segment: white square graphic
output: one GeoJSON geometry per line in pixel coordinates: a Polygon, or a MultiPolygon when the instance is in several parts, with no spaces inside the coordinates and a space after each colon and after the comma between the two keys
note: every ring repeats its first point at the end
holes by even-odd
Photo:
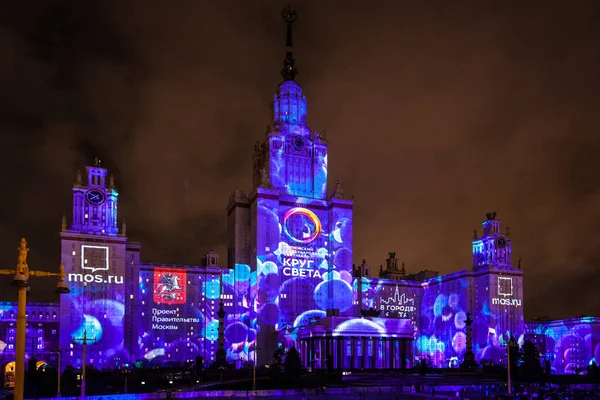
{"type": "Polygon", "coordinates": [[[498,296],[505,296],[505,297],[514,295],[513,294],[513,282],[511,277],[499,277],[497,278],[498,288],[498,296]]]}
{"type": "Polygon", "coordinates": [[[81,268],[84,270],[89,270],[93,273],[97,271],[105,271],[109,269],[109,248],[105,246],[81,245],[81,268]]]}

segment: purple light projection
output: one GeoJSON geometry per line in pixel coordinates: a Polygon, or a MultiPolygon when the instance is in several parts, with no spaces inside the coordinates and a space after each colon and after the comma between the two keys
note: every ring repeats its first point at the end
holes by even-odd
{"type": "Polygon", "coordinates": [[[305,324],[307,319],[314,317],[324,317],[327,309],[337,309],[342,314],[351,315],[352,301],[355,295],[352,286],[352,252],[351,205],[345,204],[337,206],[321,200],[294,198],[289,201],[281,201],[265,198],[259,200],[258,214],[257,273],[255,304],[259,326],[275,326],[279,328],[292,327],[305,324]]]}
{"type": "Polygon", "coordinates": [[[598,364],[600,360],[600,317],[583,317],[581,318],[542,322],[531,322],[527,324],[525,338],[536,344],[542,356],[543,362],[549,361],[552,374],[576,374],[578,369],[582,369],[594,362],[598,364]]]}
{"type": "Polygon", "coordinates": [[[195,356],[202,356],[206,367],[215,361],[218,348],[219,320],[217,314],[221,300],[226,312],[224,335],[227,358],[230,362],[248,360],[256,338],[256,331],[251,328],[249,317],[250,306],[246,296],[249,288],[251,277],[249,266],[238,264],[234,270],[221,270],[220,268],[142,267],[139,276],[139,311],[136,325],[138,341],[134,351],[137,360],[144,360],[153,365],[179,364],[195,360],[195,356]]]}

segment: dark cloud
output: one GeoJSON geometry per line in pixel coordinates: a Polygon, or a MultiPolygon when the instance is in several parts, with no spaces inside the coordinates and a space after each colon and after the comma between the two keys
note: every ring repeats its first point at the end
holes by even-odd
{"type": "MultiPolygon", "coordinates": [[[[471,234],[486,212],[494,210],[511,228],[516,258],[522,257],[526,276],[526,314],[561,316],[600,312],[595,283],[598,279],[600,204],[598,192],[599,100],[598,4],[594,2],[422,3],[380,2],[375,5],[348,1],[296,2],[300,17],[294,33],[300,82],[309,100],[309,125],[329,131],[331,176],[343,176],[346,192],[355,195],[355,257],[379,265],[389,251],[397,251],[410,270],[435,269],[445,273],[470,267],[471,234]]],[[[283,56],[284,28],[278,12],[285,2],[184,1],[173,4],[133,0],[117,2],[46,2],[33,8],[13,3],[0,15],[0,121],[3,197],[0,209],[0,239],[3,244],[0,260],[11,267],[20,235],[30,239],[32,268],[51,269],[59,264],[58,230],[62,211],[70,211],[70,188],[75,171],[99,154],[116,177],[121,191],[121,216],[128,218],[128,234],[142,240],[144,261],[199,263],[205,251],[214,246],[225,258],[226,202],[233,188],[250,189],[253,142],[262,139],[283,56]]],[[[51,298],[37,283],[31,298],[51,298]]]]}

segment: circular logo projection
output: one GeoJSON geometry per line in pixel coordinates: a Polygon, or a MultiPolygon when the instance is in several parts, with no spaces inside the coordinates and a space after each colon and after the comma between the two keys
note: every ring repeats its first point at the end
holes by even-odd
{"type": "Polygon", "coordinates": [[[304,208],[297,207],[288,210],[283,217],[283,230],[292,241],[305,244],[312,242],[321,234],[322,230],[321,222],[314,212],[304,208]]]}

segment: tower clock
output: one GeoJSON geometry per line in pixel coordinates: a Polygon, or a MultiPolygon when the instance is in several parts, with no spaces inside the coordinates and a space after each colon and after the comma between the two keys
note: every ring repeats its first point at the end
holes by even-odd
{"type": "Polygon", "coordinates": [[[479,236],[475,231],[473,243],[473,266],[475,269],[483,267],[492,267],[498,269],[512,269],[512,246],[508,231],[504,234],[501,233],[500,228],[501,221],[497,220],[495,212],[490,212],[486,214],[487,219],[483,223],[483,235],[479,236]]]}

